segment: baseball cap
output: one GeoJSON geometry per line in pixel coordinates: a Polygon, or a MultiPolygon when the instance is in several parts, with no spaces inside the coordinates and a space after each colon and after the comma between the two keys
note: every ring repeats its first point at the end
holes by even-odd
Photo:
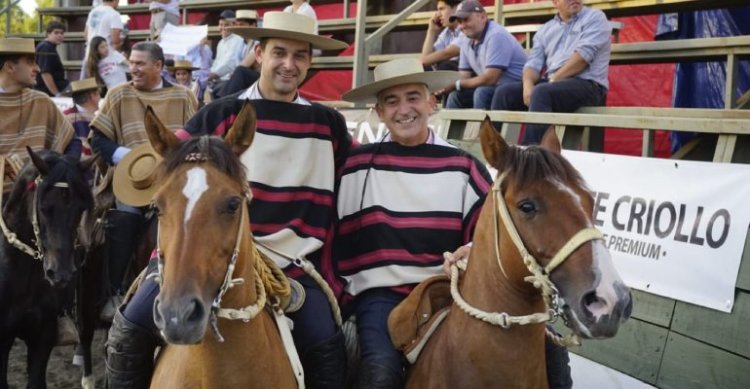
{"type": "Polygon", "coordinates": [[[483,13],[485,12],[484,8],[479,1],[473,0],[465,0],[458,5],[456,9],[456,13],[449,18],[452,23],[458,19],[466,19],[470,13],[483,13]]]}
{"type": "Polygon", "coordinates": [[[235,12],[232,10],[226,9],[228,10],[223,10],[220,15],[220,19],[234,20],[236,18],[235,16],[235,12]]]}

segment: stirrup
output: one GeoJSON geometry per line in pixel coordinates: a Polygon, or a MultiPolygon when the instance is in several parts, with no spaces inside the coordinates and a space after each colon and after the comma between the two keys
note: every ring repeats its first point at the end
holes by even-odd
{"type": "Polygon", "coordinates": [[[56,346],[66,346],[78,344],[79,340],[78,333],[76,327],[71,318],[66,315],[58,316],[57,325],[57,341],[56,346]]]}

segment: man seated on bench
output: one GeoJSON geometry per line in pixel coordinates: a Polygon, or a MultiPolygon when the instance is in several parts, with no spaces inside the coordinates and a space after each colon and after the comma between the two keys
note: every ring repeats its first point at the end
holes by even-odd
{"type": "MultiPolygon", "coordinates": [[[[558,12],[553,19],[544,24],[534,36],[532,51],[524,67],[522,82],[502,83],[495,91],[491,106],[492,110],[528,110],[532,112],[573,112],[583,106],[605,106],[608,87],[608,71],[611,49],[611,25],[602,11],[582,6],[581,0],[553,0],[553,4],[558,12]]],[[[526,125],[522,144],[538,144],[549,125],[544,124],[526,125]]]]}
{"type": "MultiPolygon", "coordinates": [[[[355,314],[359,339],[360,361],[354,388],[386,389],[403,387],[404,369],[401,355],[394,347],[388,334],[387,319],[389,314],[420,281],[443,273],[443,252],[459,249],[453,257],[466,255],[478,216],[492,180],[484,165],[468,153],[455,147],[437,135],[427,124],[436,107],[435,97],[430,93],[458,80],[458,74],[450,71],[424,72],[421,62],[415,59],[398,59],[383,64],[374,69],[375,81],[346,93],[342,98],[350,102],[375,103],[375,110],[389,132],[380,141],[352,149],[342,170],[338,199],[339,223],[332,247],[334,267],[344,284],[343,314],[355,314]]],[[[550,368],[550,377],[557,373],[563,377],[553,377],[550,382],[570,382],[566,349],[557,349],[547,352],[558,368],[550,368]]],[[[550,385],[557,388],[570,386],[550,385]]]]}
{"type": "Polygon", "coordinates": [[[520,81],[526,57],[524,50],[516,38],[502,26],[488,18],[483,6],[477,0],[464,0],[456,9],[456,13],[450,17],[450,21],[458,21],[459,27],[467,37],[461,40],[459,62],[460,79],[441,92],[450,94],[446,104],[447,108],[466,108],[489,109],[495,89],[500,85],[513,81],[520,81]]]}
{"type": "Polygon", "coordinates": [[[461,0],[437,0],[437,10],[428,23],[428,28],[423,45],[420,59],[426,70],[446,70],[457,71],[460,51],[460,41],[466,38],[460,29],[457,19],[451,22],[450,19],[455,13],[455,9],[461,0]]]}

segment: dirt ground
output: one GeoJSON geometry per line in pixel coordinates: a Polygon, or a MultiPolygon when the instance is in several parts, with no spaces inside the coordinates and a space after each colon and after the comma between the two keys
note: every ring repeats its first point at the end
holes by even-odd
{"type": "MultiPolygon", "coordinates": [[[[81,387],[82,368],[71,364],[75,351],[75,346],[64,346],[53,349],[47,369],[47,389],[72,389],[81,387]]],[[[26,347],[22,340],[16,339],[10,355],[8,374],[8,381],[11,389],[25,389],[27,384],[26,367],[26,347]]],[[[97,388],[104,388],[104,343],[106,335],[105,330],[97,330],[92,345],[92,352],[94,360],[93,370],[97,388]]]]}

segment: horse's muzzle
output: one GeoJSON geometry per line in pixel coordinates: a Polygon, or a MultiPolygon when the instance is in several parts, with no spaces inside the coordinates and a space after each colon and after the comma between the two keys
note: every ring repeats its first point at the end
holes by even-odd
{"type": "Polygon", "coordinates": [[[198,298],[180,298],[179,301],[162,301],[158,296],[154,305],[154,320],[157,327],[161,332],[167,342],[173,344],[196,344],[201,342],[205,334],[208,321],[208,311],[198,298]]]}

